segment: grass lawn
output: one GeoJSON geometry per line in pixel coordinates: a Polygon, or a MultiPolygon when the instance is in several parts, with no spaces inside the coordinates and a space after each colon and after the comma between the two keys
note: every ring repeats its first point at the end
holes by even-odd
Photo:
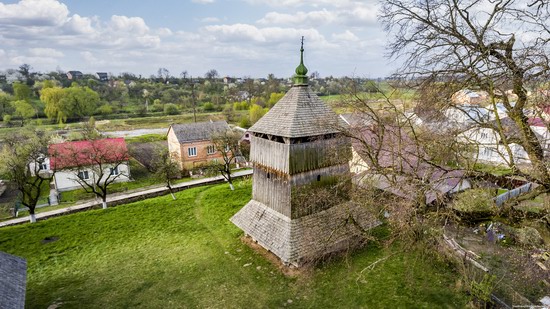
{"type": "Polygon", "coordinates": [[[346,257],[333,260],[295,277],[285,277],[278,269],[259,254],[241,242],[242,232],[227,220],[251,198],[251,181],[236,183],[236,191],[230,191],[226,184],[195,188],[177,193],[178,201],[172,201],[169,195],[103,210],[94,210],[51,219],[36,223],[0,229],[0,250],[26,258],[28,263],[27,308],[45,308],[54,303],[62,304],[62,308],[125,308],[132,307],[155,308],[268,308],[285,306],[304,308],[356,308],[360,307],[383,308],[444,308],[465,306],[467,299],[456,290],[454,275],[450,269],[414,250],[403,251],[397,245],[387,248],[372,245],[346,257]],[[370,270],[363,269],[383,257],[387,257],[370,270]],[[58,239],[47,243],[46,238],[58,239]]]}

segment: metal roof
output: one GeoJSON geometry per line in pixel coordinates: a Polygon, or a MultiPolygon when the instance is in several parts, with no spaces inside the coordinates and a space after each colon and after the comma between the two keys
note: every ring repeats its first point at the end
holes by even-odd
{"type": "Polygon", "coordinates": [[[222,120],[223,121],[209,122],[203,122],[184,124],[174,124],[170,126],[174,131],[179,143],[186,143],[190,142],[210,140],[213,134],[221,133],[229,129],[229,127],[226,121],[222,120]]]}

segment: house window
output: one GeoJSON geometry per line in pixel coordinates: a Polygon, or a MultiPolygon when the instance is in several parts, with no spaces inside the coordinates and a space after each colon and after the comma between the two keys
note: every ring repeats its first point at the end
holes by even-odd
{"type": "Polygon", "coordinates": [[[110,175],[113,176],[119,175],[119,171],[118,166],[117,167],[111,168],[110,171],[110,175]]]}
{"type": "Polygon", "coordinates": [[[88,171],[79,171],[78,174],[78,178],[83,180],[87,180],[89,179],[89,175],[88,171]]]}
{"type": "Polygon", "coordinates": [[[484,148],[483,150],[483,154],[486,158],[487,157],[491,156],[492,152],[493,151],[489,148],[484,148]]]}
{"type": "Polygon", "coordinates": [[[214,160],[213,158],[211,162],[214,164],[218,164],[219,162],[220,161],[216,158],[214,158],[214,160]]]}
{"type": "Polygon", "coordinates": [[[191,147],[189,148],[188,149],[188,156],[191,157],[197,156],[197,152],[196,147],[191,147]]]}
{"type": "Polygon", "coordinates": [[[487,133],[483,132],[482,134],[481,132],[481,137],[482,139],[486,139],[488,137],[487,133]]]}
{"type": "Polygon", "coordinates": [[[47,164],[45,163],[39,163],[39,170],[47,170],[48,168],[47,169],[47,164]]]}
{"type": "Polygon", "coordinates": [[[216,151],[215,146],[213,145],[208,145],[207,148],[207,154],[209,154],[210,155],[215,153],[216,151]]]}

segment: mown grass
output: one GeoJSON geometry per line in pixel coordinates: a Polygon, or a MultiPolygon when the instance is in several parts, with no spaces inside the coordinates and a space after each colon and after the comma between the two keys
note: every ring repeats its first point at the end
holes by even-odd
{"type": "Polygon", "coordinates": [[[138,143],[148,143],[161,141],[165,141],[168,139],[167,138],[166,134],[147,134],[143,135],[130,137],[125,137],[125,140],[127,144],[138,143]]]}
{"type": "MultiPolygon", "coordinates": [[[[143,117],[139,118],[115,119],[96,122],[96,127],[101,131],[129,130],[159,128],[168,128],[169,125],[173,123],[189,123],[194,121],[194,117],[192,113],[186,113],[178,115],[143,117]]],[[[220,113],[197,113],[197,121],[220,120],[225,117],[220,113]]]]}
{"type": "Polygon", "coordinates": [[[241,242],[242,232],[228,220],[235,213],[251,198],[251,181],[237,182],[236,191],[230,191],[225,184],[191,189],[177,193],[177,201],[172,201],[169,195],[104,210],[93,210],[31,224],[0,229],[0,250],[26,258],[28,263],[27,308],[45,308],[54,303],[61,304],[62,308],[126,308],[130,307],[159,308],[267,308],[288,306],[302,308],[410,308],[463,307],[467,300],[454,289],[454,276],[447,266],[431,260],[415,250],[405,251],[397,245],[385,248],[372,245],[346,257],[332,260],[295,277],[287,277],[262,256],[241,242]],[[376,261],[380,261],[371,270],[365,268],[376,261]],[[44,243],[46,238],[58,240],[44,243]]]}

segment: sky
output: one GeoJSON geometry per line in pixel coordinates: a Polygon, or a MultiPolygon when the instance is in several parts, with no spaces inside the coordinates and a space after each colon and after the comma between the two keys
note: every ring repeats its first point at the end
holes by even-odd
{"type": "Polygon", "coordinates": [[[300,38],[304,35],[304,61],[310,72],[318,72],[321,77],[334,76],[351,76],[372,78],[389,76],[398,65],[385,57],[386,34],[377,20],[379,0],[94,0],[0,0],[0,70],[18,67],[22,64],[30,64],[35,71],[47,72],[55,70],[78,70],[84,73],[107,72],[115,74],[129,72],[146,77],[155,74],[159,68],[167,68],[171,75],[178,76],[185,70],[191,76],[203,76],[209,69],[216,69],[221,76],[244,77],[266,77],[269,73],[279,77],[290,77],[299,62],[300,38]]]}

